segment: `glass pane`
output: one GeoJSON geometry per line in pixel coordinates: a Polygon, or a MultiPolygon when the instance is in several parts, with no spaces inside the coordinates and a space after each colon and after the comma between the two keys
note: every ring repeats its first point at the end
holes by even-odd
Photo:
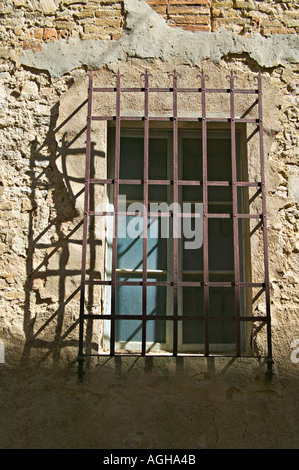
{"type": "MultiPolygon", "coordinates": [[[[212,186],[208,188],[208,193],[209,211],[216,212],[213,208],[213,205],[217,205],[215,204],[221,205],[225,204],[228,205],[232,205],[232,190],[231,186],[227,187],[219,186],[212,186]]],[[[233,211],[232,210],[232,207],[231,207],[229,212],[233,211]]]]}
{"type": "Polygon", "coordinates": [[[144,144],[143,137],[121,137],[120,144],[120,172],[119,174],[121,179],[143,179],[143,160],[144,144]]]}
{"type": "Polygon", "coordinates": [[[186,320],[184,321],[183,322],[183,343],[186,344],[192,344],[203,345],[204,343],[204,324],[203,320],[199,321],[190,321],[186,320]]]}
{"type": "MultiPolygon", "coordinates": [[[[167,315],[167,286],[147,286],[147,315],[153,316],[158,315],[167,315]]],[[[158,281],[162,279],[150,279],[150,281],[158,281]]]]}
{"type": "MultiPolygon", "coordinates": [[[[235,292],[233,287],[220,287],[216,288],[210,287],[209,291],[210,297],[210,317],[235,317],[235,292]]],[[[209,341],[213,344],[231,344],[235,343],[235,324],[234,320],[220,321],[222,320],[210,320],[209,337],[209,341]]]]}
{"type": "Polygon", "coordinates": [[[134,216],[118,216],[118,229],[117,252],[117,268],[121,269],[142,270],[143,262],[143,218],[134,216]]]}
{"type": "MultiPolygon", "coordinates": [[[[116,299],[116,315],[142,315],[142,286],[128,285],[117,285],[116,288],[115,301],[116,299]]],[[[122,278],[118,280],[124,280],[122,278]]],[[[131,279],[135,281],[137,279],[131,279]]]]}
{"type": "MultiPolygon", "coordinates": [[[[197,238],[193,238],[193,240],[189,239],[190,238],[183,237],[182,255],[183,259],[182,265],[183,271],[203,271],[203,247],[201,242],[202,238],[200,236],[199,245],[200,245],[198,248],[197,238]],[[190,246],[196,248],[190,248],[190,246]],[[191,244],[194,242],[192,246],[191,244]]],[[[196,236],[199,238],[199,235],[196,236]]]]}
{"type": "MultiPolygon", "coordinates": [[[[115,320],[115,327],[116,341],[122,342],[126,343],[133,342],[141,343],[142,337],[142,321],[136,320],[115,320]]],[[[127,345],[129,349],[133,345],[128,345],[127,345]]],[[[123,348],[127,347],[124,343],[123,348]]],[[[142,347],[140,345],[139,349],[142,347]]]]}
{"type": "Polygon", "coordinates": [[[166,323],[165,321],[157,320],[149,320],[147,321],[146,332],[146,342],[155,343],[165,343],[166,341],[166,323]]]}
{"type": "Polygon", "coordinates": [[[168,222],[169,218],[156,217],[152,217],[148,219],[148,228],[147,251],[147,270],[167,270],[168,260],[168,244],[169,240],[167,238],[163,238],[162,235],[163,228],[162,224],[168,222]]]}
{"type": "Polygon", "coordinates": [[[221,352],[222,350],[226,351],[225,348],[221,348],[221,345],[226,345],[228,344],[235,345],[236,337],[236,330],[234,321],[211,321],[209,328],[209,338],[210,344],[216,345],[218,346],[214,346],[214,352],[221,352]]]}
{"type": "Polygon", "coordinates": [[[209,219],[208,227],[209,245],[209,270],[216,271],[230,271],[234,269],[233,233],[233,226],[232,219],[221,218],[217,219],[209,219]]]}
{"type": "MultiPolygon", "coordinates": [[[[169,186],[163,185],[149,185],[148,188],[148,199],[150,204],[153,204],[154,202],[159,203],[163,203],[161,202],[167,203],[168,200],[169,186]]],[[[150,211],[151,210],[151,206],[149,206],[150,211]]]]}
{"type": "Polygon", "coordinates": [[[203,200],[203,190],[202,186],[182,185],[179,190],[182,195],[181,197],[184,202],[202,202],[203,200]]]}
{"type": "Polygon", "coordinates": [[[202,181],[202,142],[200,138],[182,138],[182,156],[180,168],[179,167],[180,178],[184,180],[191,180],[202,181]]]}
{"type": "Polygon", "coordinates": [[[199,286],[200,287],[194,286],[185,286],[181,287],[182,293],[182,315],[203,316],[203,306],[204,296],[203,287],[199,286]]]}
{"type": "MultiPolygon", "coordinates": [[[[232,177],[231,158],[231,142],[230,138],[213,138],[208,138],[207,149],[208,171],[208,181],[231,181],[232,177]]],[[[230,135],[228,132],[228,136],[230,135]]]]}
{"type": "Polygon", "coordinates": [[[120,184],[119,187],[119,198],[121,198],[121,200],[125,200],[129,204],[138,201],[141,203],[143,202],[143,186],[138,184],[139,185],[125,184],[120,184]]]}
{"type": "Polygon", "coordinates": [[[156,138],[150,137],[149,142],[149,171],[148,173],[149,179],[156,180],[164,180],[168,179],[167,162],[167,146],[168,142],[166,138],[156,138]]]}

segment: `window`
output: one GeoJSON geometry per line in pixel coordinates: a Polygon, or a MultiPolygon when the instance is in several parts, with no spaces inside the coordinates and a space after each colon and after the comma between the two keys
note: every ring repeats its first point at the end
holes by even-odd
{"type": "MultiPolygon", "coordinates": [[[[115,299],[117,315],[125,317],[116,319],[115,330],[115,342],[117,351],[142,351],[142,321],[143,237],[147,235],[146,270],[146,351],[173,351],[173,322],[162,317],[173,317],[173,217],[167,217],[167,211],[173,208],[173,142],[171,130],[152,130],[149,134],[149,158],[148,175],[150,183],[148,189],[147,229],[144,233],[142,212],[143,208],[144,140],[144,131],[140,129],[130,130],[123,129],[120,139],[120,180],[129,183],[119,185],[119,208],[122,204],[122,214],[118,214],[118,226],[116,280],[121,283],[116,286],[115,299]],[[137,208],[137,215],[131,214],[137,208]]],[[[178,130],[178,173],[179,179],[178,206],[179,210],[178,263],[178,353],[204,352],[205,337],[204,318],[203,218],[202,157],[202,130],[198,127],[188,130],[178,130]]],[[[207,140],[208,181],[219,182],[214,186],[210,186],[208,192],[208,212],[215,215],[208,223],[208,239],[209,281],[216,284],[209,291],[209,349],[211,353],[235,351],[235,345],[234,288],[224,285],[234,281],[233,227],[231,219],[223,216],[232,213],[232,188],[222,184],[231,180],[231,145],[229,128],[208,131],[207,140]]],[[[111,280],[113,246],[111,224],[107,244],[106,280],[111,280]]],[[[114,176],[115,130],[110,130],[109,179],[114,176]]],[[[238,179],[242,180],[241,131],[236,131],[238,179]]],[[[104,331],[104,347],[110,350],[110,321],[106,319],[104,331]]],[[[245,271],[244,244],[243,235],[240,239],[240,268],[245,271]]],[[[111,309],[111,291],[106,287],[105,312],[109,316],[111,309]]],[[[115,211],[112,184],[109,193],[109,211],[115,211]]],[[[241,348],[245,350],[246,328],[241,329],[241,348]]],[[[242,297],[241,314],[246,316],[246,301],[242,297]]],[[[244,203],[239,192],[239,206],[244,203]]]]}
{"type": "Polygon", "coordinates": [[[142,76],[144,87],[122,88],[120,71],[116,76],[116,87],[108,88],[94,87],[92,72],[89,78],[82,262],[79,331],[78,377],[82,380],[84,357],[91,355],[139,354],[172,355],[220,355],[232,357],[246,356],[266,359],[270,376],[272,371],[271,327],[263,139],[262,88],[261,72],[257,78],[258,88],[238,89],[234,85],[235,76],[231,72],[228,89],[206,88],[206,75],[201,72],[197,88],[178,88],[178,75],[174,70],[171,88],[149,88],[149,75],[146,70],[142,76]],[[97,280],[87,279],[86,264],[88,237],[88,220],[91,215],[107,222],[105,278],[97,280]],[[91,178],[91,128],[93,121],[105,121],[116,125],[110,127],[109,152],[109,169],[103,180],[91,178]],[[84,320],[99,320],[104,323],[101,350],[95,354],[84,351],[84,320]],[[93,284],[101,285],[105,292],[105,305],[103,313],[86,313],[85,288],[88,283],[90,289],[93,284]],[[90,186],[97,184],[107,187],[107,207],[101,210],[92,210],[90,186]],[[93,116],[92,99],[95,92],[113,95],[115,108],[103,100],[97,110],[108,109],[109,114],[93,116]],[[257,352],[249,347],[252,329],[259,335],[265,326],[266,348],[257,352]],[[191,112],[187,98],[181,116],[178,95],[188,93],[195,97],[195,107],[191,112]],[[257,248],[258,266],[258,277],[252,280],[251,261],[253,257],[252,245],[257,248]],[[243,106],[247,96],[253,95],[255,102],[236,112],[237,95],[243,96],[239,103],[243,106]],[[157,114],[154,103],[162,103],[166,93],[172,100],[172,105],[165,104],[157,114]],[[253,312],[252,305],[264,295],[264,309],[253,312]],[[220,95],[228,100],[228,108],[217,107],[220,95]],[[153,110],[149,105],[151,92],[161,97],[154,99],[153,110]],[[129,104],[142,103],[141,114],[129,104]],[[213,95],[212,108],[207,107],[206,98],[213,95]],[[257,244],[252,244],[252,236],[259,231],[257,244]],[[259,197],[261,201],[258,209],[251,204],[259,197]],[[255,135],[259,141],[253,145],[251,141],[255,135]],[[126,99],[137,94],[140,98],[126,99]]]}

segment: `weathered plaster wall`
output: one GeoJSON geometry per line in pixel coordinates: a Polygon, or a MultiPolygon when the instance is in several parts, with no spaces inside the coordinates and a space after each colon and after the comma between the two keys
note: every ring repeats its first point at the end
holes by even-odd
{"type": "MultiPolygon", "coordinates": [[[[0,180],[0,229],[1,249],[0,286],[1,290],[0,339],[5,343],[5,364],[0,364],[2,416],[0,439],[2,447],[180,448],[296,448],[298,444],[298,416],[297,393],[299,364],[291,361],[291,342],[299,336],[298,325],[298,46],[296,2],[236,2],[216,14],[218,6],[214,1],[210,7],[208,30],[185,31],[171,27],[171,23],[181,24],[169,7],[176,2],[158,3],[167,7],[167,19],[140,0],[112,1],[46,1],[40,2],[16,1],[1,3],[0,92],[0,145],[2,162],[0,180]],[[210,76],[210,84],[225,87],[226,77],[232,69],[238,76],[238,84],[252,84],[258,68],[262,68],[264,89],[266,170],[268,205],[272,323],[275,374],[272,383],[265,382],[265,367],[256,360],[193,359],[165,360],[124,358],[91,363],[83,384],[76,384],[76,357],[77,353],[82,227],[82,197],[86,123],[87,69],[96,69],[98,83],[109,83],[120,68],[128,85],[136,83],[147,66],[157,83],[167,83],[169,73],[176,67],[186,84],[193,83],[202,67],[210,76]],[[278,20],[277,31],[266,30],[265,17],[278,20]],[[255,16],[260,19],[258,28],[254,20],[255,16]]],[[[93,134],[96,173],[105,171],[105,129],[99,126],[93,134]]],[[[91,231],[93,262],[89,267],[96,277],[100,275],[103,248],[91,231]]],[[[101,289],[87,295],[89,309],[98,313],[101,309],[101,289]]],[[[98,348],[94,337],[99,333],[89,328],[87,334],[91,349],[98,348]]],[[[180,5],[199,6],[204,3],[183,1],[180,5]]],[[[201,12],[183,14],[193,17],[201,12]]],[[[254,307],[263,310],[262,302],[254,307]]],[[[263,340],[255,346],[263,348],[263,340]]]]}

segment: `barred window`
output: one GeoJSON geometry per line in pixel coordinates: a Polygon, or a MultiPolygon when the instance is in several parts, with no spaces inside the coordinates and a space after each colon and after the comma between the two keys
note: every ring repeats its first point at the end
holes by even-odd
{"type": "Polygon", "coordinates": [[[79,376],[82,376],[84,354],[84,320],[89,319],[102,320],[104,325],[99,355],[131,354],[164,356],[191,355],[221,355],[233,357],[257,355],[251,346],[253,321],[267,326],[268,349],[261,357],[272,360],[271,341],[266,214],[263,139],[261,75],[258,76],[258,89],[236,89],[232,73],[229,89],[210,89],[206,87],[206,76],[202,72],[199,88],[178,88],[178,75],[174,71],[172,88],[150,88],[148,71],[144,73],[145,86],[141,88],[121,88],[121,73],[116,74],[116,88],[95,88],[90,74],[87,138],[86,173],[79,348],[79,376]],[[104,312],[98,315],[85,313],[84,298],[86,280],[86,252],[88,235],[89,189],[91,184],[100,184],[106,187],[107,205],[104,210],[91,212],[93,216],[104,218],[106,225],[106,246],[105,279],[96,282],[104,287],[104,312]],[[90,180],[90,130],[92,121],[105,120],[110,124],[108,136],[108,170],[106,179],[90,180]],[[248,171],[247,140],[246,127],[248,123],[255,124],[259,133],[259,180],[250,181],[248,171]],[[263,278],[261,282],[252,281],[250,262],[250,237],[262,224],[263,278]],[[92,116],[92,100],[93,92],[115,93],[116,115],[92,116]],[[210,93],[226,94],[230,99],[229,116],[218,117],[206,115],[206,96],[210,93]],[[150,114],[149,97],[152,92],[172,94],[172,115],[167,117],[150,114]],[[178,95],[185,92],[200,95],[201,108],[197,116],[180,117],[178,113],[178,95]],[[122,115],[121,96],[132,92],[144,95],[144,116],[122,115]],[[235,97],[237,93],[257,95],[257,117],[239,116],[235,111],[235,97]],[[252,313],[253,289],[264,293],[266,309],[263,315],[252,313]],[[250,205],[260,194],[261,198],[260,213],[254,213],[250,205]],[[251,228],[251,221],[256,221],[256,228],[251,228]],[[252,187],[256,193],[252,196],[249,191],[252,187]]]}

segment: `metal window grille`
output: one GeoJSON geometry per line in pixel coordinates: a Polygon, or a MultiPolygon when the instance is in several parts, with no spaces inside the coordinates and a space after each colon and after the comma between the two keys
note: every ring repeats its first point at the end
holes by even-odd
{"type": "MultiPolygon", "coordinates": [[[[262,97],[262,79],[260,71],[257,77],[257,89],[235,89],[235,76],[232,71],[228,78],[230,87],[222,89],[207,88],[206,83],[208,77],[202,72],[198,77],[200,86],[193,88],[178,88],[179,75],[175,70],[172,75],[172,86],[168,88],[154,88],[149,86],[150,75],[147,70],[141,76],[144,80],[144,87],[136,88],[121,87],[122,76],[118,70],[116,77],[116,86],[108,88],[94,87],[93,72],[89,74],[85,183],[84,216],[79,331],[78,376],[81,380],[84,373],[84,361],[86,356],[99,356],[103,354],[84,354],[84,320],[110,320],[111,325],[110,336],[110,356],[115,356],[115,322],[119,319],[136,319],[136,315],[125,316],[118,314],[115,301],[117,285],[142,285],[142,333],[141,356],[146,356],[146,325],[149,318],[146,311],[147,295],[147,285],[172,286],[173,304],[172,315],[159,315],[154,318],[173,322],[173,343],[172,356],[178,356],[178,322],[187,317],[178,315],[178,287],[183,286],[202,286],[204,294],[203,316],[204,328],[204,353],[195,356],[212,357],[209,346],[209,328],[212,318],[209,311],[210,287],[230,287],[234,289],[235,308],[234,317],[236,336],[236,353],[233,357],[242,357],[240,331],[242,322],[257,322],[267,327],[267,353],[262,356],[250,356],[266,359],[268,375],[272,373],[272,357],[270,311],[270,296],[267,237],[266,197],[265,186],[262,97]],[[202,185],[203,191],[203,282],[192,282],[180,281],[178,275],[178,240],[176,235],[178,215],[174,209],[173,215],[173,281],[150,281],[147,276],[147,237],[143,237],[143,262],[142,281],[119,281],[116,276],[117,260],[117,229],[118,217],[121,213],[118,206],[119,188],[121,184],[138,184],[142,186],[144,206],[148,208],[149,184],[162,184],[173,186],[173,202],[178,202],[179,185],[202,185]],[[112,215],[114,220],[113,231],[112,266],[111,280],[101,280],[91,281],[86,279],[86,264],[88,237],[88,220],[90,215],[102,217],[112,215]],[[233,218],[234,282],[210,282],[209,277],[208,222],[212,218],[233,218]],[[259,283],[241,282],[240,275],[240,264],[238,220],[247,219],[258,219],[263,231],[263,247],[264,281],[259,283]],[[172,121],[173,147],[172,163],[173,179],[165,181],[149,180],[149,121],[172,121]],[[91,147],[91,131],[92,121],[115,121],[115,164],[114,177],[110,179],[90,179],[91,147]],[[232,172],[230,181],[208,181],[207,164],[207,128],[209,122],[221,122],[230,123],[231,145],[231,162],[232,172]],[[120,180],[120,151],[121,125],[122,121],[144,121],[144,167],[142,180],[120,180]],[[193,121],[201,123],[202,159],[202,181],[180,180],[178,174],[178,123],[193,121]],[[260,181],[238,181],[237,174],[236,147],[236,126],[239,122],[256,124],[256,130],[259,134],[259,147],[260,181]],[[111,314],[87,314],[84,307],[86,284],[111,285],[111,314]],[[266,310],[265,314],[257,316],[240,316],[240,288],[261,288],[265,294],[266,310]],[[96,184],[112,184],[114,193],[114,212],[96,212],[89,209],[90,186],[96,184]],[[228,214],[217,214],[208,212],[208,187],[221,185],[232,187],[232,212],[228,214]],[[262,212],[258,214],[245,214],[238,212],[238,187],[257,188],[262,200],[262,212]],[[206,95],[214,93],[227,94],[230,98],[230,115],[222,118],[207,117],[206,95]],[[172,94],[172,117],[150,117],[149,98],[151,92],[172,94]],[[201,117],[179,117],[178,112],[178,94],[187,93],[201,94],[201,117]],[[121,111],[121,95],[133,92],[144,94],[144,116],[122,116],[121,111]],[[116,115],[100,116],[92,115],[93,93],[115,93],[116,115]],[[236,117],[235,108],[235,94],[255,94],[257,98],[258,118],[236,117]]],[[[149,214],[146,209],[143,214],[145,224],[149,214]]],[[[198,320],[198,316],[186,318],[198,320]]]]}

